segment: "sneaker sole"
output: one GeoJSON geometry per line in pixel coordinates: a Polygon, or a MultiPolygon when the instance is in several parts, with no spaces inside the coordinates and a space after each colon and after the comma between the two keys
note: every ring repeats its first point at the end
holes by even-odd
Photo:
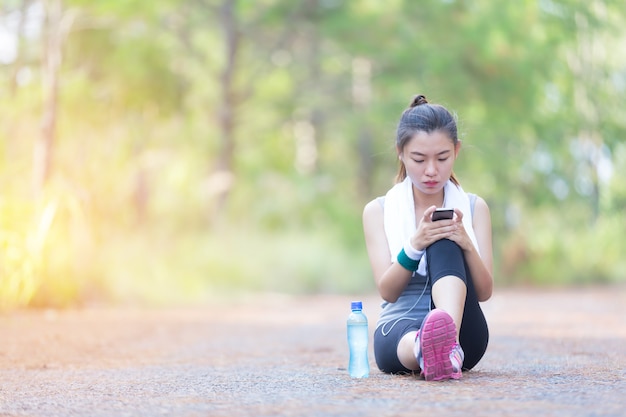
{"type": "Polygon", "coordinates": [[[451,379],[458,379],[459,376],[454,374],[453,366],[450,360],[450,353],[456,342],[456,328],[451,316],[442,310],[435,309],[430,312],[425,319],[420,332],[421,349],[424,366],[422,374],[427,381],[435,381],[451,379]]]}

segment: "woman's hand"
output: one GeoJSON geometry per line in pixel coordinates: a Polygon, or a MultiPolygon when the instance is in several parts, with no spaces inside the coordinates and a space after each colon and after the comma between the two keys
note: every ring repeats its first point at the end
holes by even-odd
{"type": "MultiPolygon", "coordinates": [[[[416,232],[414,234],[411,238],[411,245],[418,250],[423,250],[436,241],[446,238],[453,240],[452,238],[458,232],[459,224],[460,222],[462,228],[462,221],[457,221],[457,219],[432,221],[432,213],[436,210],[436,206],[433,205],[426,210],[418,223],[416,232]]],[[[460,212],[462,220],[462,214],[459,210],[455,209],[458,218],[460,212]]]]}
{"type": "Polygon", "coordinates": [[[465,253],[474,249],[474,246],[467,232],[464,227],[463,220],[463,213],[460,209],[456,208],[454,210],[456,214],[452,220],[456,225],[455,231],[447,238],[452,241],[456,243],[460,246],[465,253]]]}

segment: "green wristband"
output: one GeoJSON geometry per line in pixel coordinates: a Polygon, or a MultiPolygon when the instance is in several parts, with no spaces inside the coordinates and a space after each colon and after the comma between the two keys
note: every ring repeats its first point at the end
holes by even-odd
{"type": "Polygon", "coordinates": [[[419,264],[419,260],[414,260],[408,257],[405,252],[404,248],[403,247],[397,256],[397,262],[404,268],[409,271],[413,272],[417,270],[419,264]]]}

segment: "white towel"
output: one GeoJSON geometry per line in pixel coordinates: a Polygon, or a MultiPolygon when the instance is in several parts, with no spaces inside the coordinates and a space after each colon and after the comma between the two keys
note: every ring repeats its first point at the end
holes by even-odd
{"type": "MultiPolygon", "coordinates": [[[[412,183],[408,176],[403,182],[397,184],[389,190],[385,197],[384,210],[384,227],[391,255],[391,261],[396,262],[397,255],[409,238],[415,233],[417,226],[416,222],[412,183]]],[[[472,224],[472,216],[469,198],[460,186],[455,185],[452,181],[448,180],[444,187],[444,208],[459,208],[463,214],[463,225],[477,251],[478,247],[472,224]]],[[[421,258],[417,272],[422,275],[426,275],[426,254],[421,258]]]]}

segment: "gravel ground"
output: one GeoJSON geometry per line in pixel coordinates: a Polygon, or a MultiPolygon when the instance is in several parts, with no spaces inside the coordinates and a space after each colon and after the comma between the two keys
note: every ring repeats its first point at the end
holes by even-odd
{"type": "MultiPolygon", "coordinates": [[[[476,369],[466,373],[460,381],[426,382],[414,376],[391,376],[378,372],[370,349],[371,378],[356,380],[348,378],[345,323],[351,299],[340,296],[291,297],[275,295],[260,295],[199,307],[167,310],[91,309],[66,311],[29,311],[0,314],[0,416],[232,416],[411,416],[424,413],[448,416],[626,416],[626,287],[541,291],[525,289],[502,290],[483,306],[490,325],[491,339],[488,351],[476,369]]],[[[379,310],[379,299],[372,295],[363,298],[372,333],[379,310]]]]}

